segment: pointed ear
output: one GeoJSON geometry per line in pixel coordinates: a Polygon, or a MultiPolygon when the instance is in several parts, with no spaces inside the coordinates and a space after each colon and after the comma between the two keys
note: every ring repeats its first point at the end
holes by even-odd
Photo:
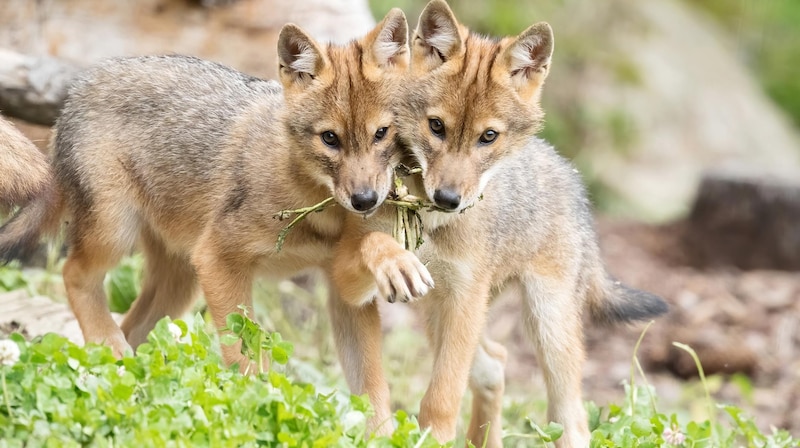
{"type": "Polygon", "coordinates": [[[397,69],[404,72],[407,68],[410,60],[408,45],[408,25],[404,13],[398,8],[392,8],[385,17],[364,39],[364,45],[368,62],[382,69],[397,69]]]}
{"type": "Polygon", "coordinates": [[[305,85],[318,76],[326,64],[323,54],[315,41],[294,24],[287,24],[281,29],[278,40],[278,49],[279,77],[285,88],[289,88],[296,85],[305,85]]]}
{"type": "Polygon", "coordinates": [[[436,67],[458,55],[462,51],[464,44],[459,29],[458,23],[452,11],[444,0],[433,0],[425,8],[420,16],[418,25],[414,35],[414,41],[412,51],[413,61],[418,61],[425,65],[428,70],[436,67]]]}
{"type": "Polygon", "coordinates": [[[523,98],[528,99],[538,92],[549,72],[554,45],[554,37],[551,27],[544,21],[531,26],[517,37],[506,50],[508,69],[512,80],[512,84],[516,87],[523,98]]]}

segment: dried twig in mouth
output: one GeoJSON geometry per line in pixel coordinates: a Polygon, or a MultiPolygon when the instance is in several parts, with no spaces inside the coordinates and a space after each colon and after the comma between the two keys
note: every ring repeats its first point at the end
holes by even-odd
{"type": "MultiPolygon", "coordinates": [[[[424,209],[435,211],[443,211],[434,204],[410,194],[402,179],[411,175],[421,173],[421,168],[409,168],[401,163],[395,168],[394,189],[385,201],[386,204],[396,206],[396,217],[393,230],[393,236],[405,249],[413,251],[421,246],[424,241],[422,237],[423,229],[422,219],[419,214],[419,210],[424,209]]],[[[289,224],[279,232],[276,244],[276,252],[281,252],[286,236],[291,229],[311,213],[321,211],[331,205],[336,205],[332,196],[317,204],[293,210],[282,210],[275,214],[274,218],[281,220],[287,219],[293,215],[297,215],[289,224]]]]}

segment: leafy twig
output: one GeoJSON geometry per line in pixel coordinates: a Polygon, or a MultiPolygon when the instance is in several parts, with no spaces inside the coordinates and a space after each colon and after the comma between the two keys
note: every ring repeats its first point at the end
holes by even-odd
{"type": "Polygon", "coordinates": [[[292,210],[283,210],[276,213],[273,217],[280,220],[288,219],[288,217],[294,214],[298,215],[286,226],[279,232],[276,244],[276,252],[280,252],[281,250],[288,232],[308,215],[313,212],[318,212],[331,205],[335,205],[333,197],[330,197],[313,206],[292,210]]]}
{"type": "MultiPolygon", "coordinates": [[[[431,211],[445,211],[434,204],[416,196],[409,194],[408,189],[404,184],[402,178],[423,172],[421,168],[410,168],[400,163],[395,169],[394,190],[385,201],[385,203],[396,207],[396,214],[393,232],[394,237],[405,249],[414,250],[420,247],[424,241],[422,237],[423,229],[422,219],[418,212],[423,209],[431,211]]],[[[297,215],[289,224],[279,232],[276,244],[276,251],[280,252],[288,232],[308,215],[313,212],[318,212],[331,205],[335,205],[334,199],[330,197],[315,205],[294,210],[282,210],[273,216],[281,221],[293,215],[297,215]]]]}

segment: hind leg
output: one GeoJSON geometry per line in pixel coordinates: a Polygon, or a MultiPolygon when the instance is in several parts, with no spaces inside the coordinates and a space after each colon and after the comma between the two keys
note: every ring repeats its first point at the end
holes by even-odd
{"type": "Polygon", "coordinates": [[[113,319],[109,310],[103,283],[107,271],[115,265],[131,245],[126,243],[123,232],[112,236],[114,227],[103,226],[100,217],[83,217],[75,218],[70,228],[70,249],[62,272],[70,306],[77,319],[86,342],[103,343],[111,347],[115,356],[120,357],[130,348],[121,329],[113,319]]]}
{"type": "Polygon", "coordinates": [[[582,400],[582,368],[585,355],[580,303],[576,295],[574,282],[561,276],[547,277],[532,274],[523,281],[524,287],[523,313],[535,346],[547,389],[548,405],[548,420],[564,425],[564,434],[556,442],[557,448],[568,448],[585,447],[589,445],[590,435],[588,427],[588,418],[582,400]]]}
{"type": "Polygon", "coordinates": [[[470,372],[469,384],[473,395],[472,412],[469,427],[467,433],[467,439],[477,447],[498,448],[502,447],[502,403],[505,385],[504,378],[504,370],[507,358],[507,350],[500,344],[490,339],[484,334],[476,352],[470,372]]]}
{"type": "Polygon", "coordinates": [[[143,231],[141,239],[142,247],[145,257],[145,271],[142,291],[126,315],[121,327],[128,342],[135,348],[146,340],[148,334],[162,317],[168,316],[174,319],[185,313],[195,297],[196,285],[195,274],[187,256],[183,254],[170,253],[158,237],[147,231],[143,231]]]}

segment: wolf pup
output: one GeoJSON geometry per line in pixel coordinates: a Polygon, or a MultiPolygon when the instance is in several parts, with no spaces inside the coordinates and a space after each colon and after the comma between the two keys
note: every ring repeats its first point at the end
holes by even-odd
{"type": "Polygon", "coordinates": [[[425,242],[417,251],[437,285],[426,295],[412,271],[395,274],[408,280],[401,291],[383,281],[378,268],[405,250],[387,234],[393,219],[391,211],[347,226],[332,263],[334,281],[342,297],[332,308],[338,311],[335,326],[346,374],[354,393],[368,393],[377,412],[385,414],[389,406],[387,386],[380,367],[379,345],[360,343],[381,338],[371,297],[411,299],[426,296],[415,304],[424,318],[434,360],[432,379],[420,407],[419,421],[442,443],[454,439],[461,398],[468,384],[473,392],[472,416],[467,436],[476,446],[502,447],[501,413],[506,349],[483,336],[489,299],[507,287],[514,287],[522,297],[522,316],[536,348],[549,397],[548,418],[565,426],[557,447],[587,447],[590,437],[581,395],[582,367],[585,355],[582,316],[586,311],[596,321],[608,324],[648,319],[666,312],[666,303],[654,295],[629,288],[612,279],[601,262],[588,199],[577,171],[547,143],[535,137],[544,117],[539,104],[540,91],[549,69],[553,45],[552,29],[545,23],[535,24],[516,37],[495,40],[474,34],[458,23],[445,1],[434,0],[423,10],[412,42],[411,77],[399,121],[399,134],[421,166],[423,175],[410,178],[409,190],[452,213],[422,212],[425,242]]]}
{"type": "MultiPolygon", "coordinates": [[[[63,273],[69,301],[87,341],[108,343],[117,356],[141,343],[160,317],[181,315],[191,303],[199,281],[215,324],[222,327],[228,314],[251,305],[252,280],[256,274],[283,278],[330,261],[332,248],[342,232],[345,214],[370,214],[383,202],[392,185],[392,161],[396,159],[394,115],[399,81],[408,68],[407,22],[403,13],[394,8],[366,37],[343,46],[320,45],[296,26],[288,24],[280,32],[278,44],[280,84],[248,76],[217,64],[183,56],[143,57],[111,60],[91,69],[72,86],[56,128],[53,164],[59,201],[43,215],[39,208],[50,196],[37,197],[0,230],[0,257],[16,256],[15,248],[26,247],[67,217],[69,250],[63,273]],[[142,292],[119,327],[110,315],[103,289],[104,274],[135,246],[141,249],[146,258],[142,292]],[[333,195],[339,206],[310,216],[292,229],[281,252],[276,251],[276,236],[286,223],[272,218],[276,212],[319,202],[333,195]]],[[[223,356],[228,363],[242,361],[239,347],[223,347],[223,356]]]]}

